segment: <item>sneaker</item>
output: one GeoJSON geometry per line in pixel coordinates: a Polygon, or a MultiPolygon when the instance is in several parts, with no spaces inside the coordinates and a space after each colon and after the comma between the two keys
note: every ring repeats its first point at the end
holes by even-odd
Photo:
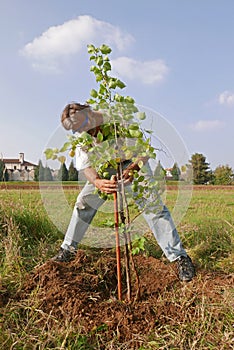
{"type": "Polygon", "coordinates": [[[61,248],[60,249],[57,255],[54,256],[51,260],[58,262],[68,262],[74,259],[76,254],[76,252],[75,250],[73,251],[61,248]]]}
{"type": "Polygon", "coordinates": [[[195,275],[195,269],[191,259],[189,256],[181,256],[175,261],[177,261],[177,265],[179,277],[181,281],[186,282],[188,282],[192,280],[195,275]]]}

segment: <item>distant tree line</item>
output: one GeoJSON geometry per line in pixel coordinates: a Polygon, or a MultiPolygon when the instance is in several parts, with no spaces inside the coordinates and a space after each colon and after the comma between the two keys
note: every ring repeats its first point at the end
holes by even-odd
{"type": "Polygon", "coordinates": [[[206,157],[202,154],[198,153],[194,153],[196,154],[193,154],[190,161],[189,161],[191,168],[192,166],[193,174],[193,180],[194,184],[204,184],[225,185],[229,185],[234,184],[234,174],[232,168],[228,165],[221,165],[217,167],[213,172],[209,167],[209,163],[206,162],[206,157]]]}
{"type": "Polygon", "coordinates": [[[41,160],[40,159],[37,167],[36,167],[34,175],[34,180],[37,181],[51,181],[55,180],[60,181],[77,181],[78,179],[78,172],[74,165],[73,161],[71,161],[71,162],[68,169],[65,163],[62,163],[59,170],[58,171],[56,176],[53,176],[52,171],[48,166],[44,167],[41,160]]]}
{"type": "MultiPolygon", "coordinates": [[[[176,162],[170,170],[171,175],[170,180],[177,181],[181,179],[183,174],[191,169],[193,172],[193,183],[200,185],[206,184],[223,185],[230,185],[234,184],[234,173],[232,168],[228,165],[219,165],[213,172],[210,168],[209,163],[207,163],[206,158],[203,154],[195,153],[191,157],[188,164],[184,165],[180,169],[176,162]]],[[[60,181],[78,181],[78,172],[74,165],[73,160],[71,162],[68,168],[65,163],[61,164],[60,168],[57,172],[56,176],[52,175],[52,170],[47,166],[43,166],[42,162],[40,159],[36,169],[35,167],[34,178],[35,181],[51,181],[55,180],[60,181]]],[[[9,181],[9,176],[4,163],[1,159],[0,162],[0,181],[9,181]]],[[[159,179],[167,178],[166,171],[163,167],[159,161],[154,173],[159,179]]]]}
{"type": "Polygon", "coordinates": [[[190,159],[188,164],[184,165],[180,169],[176,162],[170,170],[170,178],[167,177],[166,170],[162,166],[160,162],[158,164],[155,170],[154,174],[160,179],[164,178],[169,179],[173,181],[177,181],[183,179],[183,173],[190,172],[191,169],[193,173],[193,183],[200,185],[206,184],[221,185],[230,185],[234,184],[234,176],[233,169],[228,165],[221,165],[217,167],[213,172],[209,166],[204,155],[199,153],[194,153],[190,159]]]}

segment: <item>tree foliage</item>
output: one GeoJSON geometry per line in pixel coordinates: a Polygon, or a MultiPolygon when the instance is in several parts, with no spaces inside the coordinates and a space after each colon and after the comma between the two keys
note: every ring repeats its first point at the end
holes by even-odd
{"type": "Polygon", "coordinates": [[[68,180],[71,181],[78,181],[78,172],[74,165],[74,164],[73,160],[72,160],[69,166],[68,173],[68,180]]]}
{"type": "Polygon", "coordinates": [[[194,184],[205,184],[209,182],[211,178],[211,172],[209,168],[209,163],[206,162],[206,158],[203,154],[197,153],[196,153],[192,155],[191,160],[189,160],[193,169],[193,180],[194,184]]]}
{"type": "Polygon", "coordinates": [[[172,178],[172,180],[178,181],[180,178],[181,172],[177,163],[174,163],[174,164],[171,170],[172,178]]]}
{"type": "MultiPolygon", "coordinates": [[[[118,92],[125,88],[125,84],[119,79],[111,75],[111,65],[109,55],[112,51],[110,47],[106,45],[102,45],[98,48],[93,45],[88,45],[88,51],[92,64],[90,70],[94,75],[97,83],[97,87],[90,90],[90,98],[86,101],[95,110],[101,110],[105,117],[105,122],[100,128],[95,140],[88,132],[82,132],[79,136],[73,135],[68,136],[68,141],[64,143],[60,149],[53,148],[45,149],[46,159],[57,159],[64,163],[66,159],[63,154],[69,150],[74,154],[77,146],[85,148],[89,155],[89,159],[92,167],[96,170],[100,177],[104,178],[109,176],[107,169],[110,166],[117,171],[120,159],[131,160],[138,163],[139,168],[144,172],[143,160],[138,160],[144,158],[154,159],[156,156],[155,150],[151,145],[151,131],[141,128],[141,122],[146,116],[144,112],[140,112],[136,106],[133,98],[129,96],[123,96],[118,92]]],[[[152,193],[157,182],[151,179],[150,184],[143,175],[139,176],[137,170],[134,174],[134,179],[132,183],[132,188],[139,198],[143,198],[143,193],[147,186],[152,193]]]]}
{"type": "Polygon", "coordinates": [[[34,181],[43,181],[44,177],[44,168],[41,160],[39,160],[38,164],[35,169],[34,174],[34,181]]]}
{"type": "Polygon", "coordinates": [[[63,181],[68,181],[68,171],[65,163],[62,163],[59,170],[58,175],[58,180],[63,181]]]}
{"type": "Polygon", "coordinates": [[[9,178],[7,170],[3,161],[1,159],[0,162],[0,181],[8,181],[9,178]]]}
{"type": "Polygon", "coordinates": [[[43,161],[39,160],[38,164],[35,169],[34,174],[34,181],[53,181],[53,178],[51,170],[48,166],[44,167],[42,162],[43,161]]]}
{"type": "Polygon", "coordinates": [[[44,169],[44,175],[43,173],[44,177],[43,175],[43,181],[53,181],[53,177],[51,171],[51,170],[47,165],[44,169]]]}
{"type": "Polygon", "coordinates": [[[157,165],[154,171],[154,175],[158,180],[162,180],[165,179],[166,172],[165,170],[161,164],[161,163],[162,162],[158,161],[157,165]]]}
{"type": "Polygon", "coordinates": [[[233,184],[234,180],[234,176],[232,168],[227,165],[219,165],[215,170],[213,176],[214,174],[214,184],[217,185],[229,185],[233,184]]]}

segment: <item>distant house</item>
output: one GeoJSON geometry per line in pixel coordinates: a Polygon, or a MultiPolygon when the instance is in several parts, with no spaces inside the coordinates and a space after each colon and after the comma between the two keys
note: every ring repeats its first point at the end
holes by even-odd
{"type": "Polygon", "coordinates": [[[34,172],[37,165],[25,160],[24,157],[24,153],[19,153],[19,155],[18,159],[2,159],[6,169],[9,176],[9,181],[33,181],[34,179],[34,172]]]}
{"type": "Polygon", "coordinates": [[[166,168],[165,171],[166,172],[165,176],[166,180],[172,180],[173,176],[171,172],[172,172],[172,168],[166,168]]]}

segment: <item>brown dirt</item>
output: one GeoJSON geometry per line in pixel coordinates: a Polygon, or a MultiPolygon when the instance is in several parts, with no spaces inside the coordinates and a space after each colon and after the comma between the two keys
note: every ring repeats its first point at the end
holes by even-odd
{"type": "MultiPolygon", "coordinates": [[[[43,265],[36,268],[26,281],[23,291],[19,296],[21,300],[30,299],[29,295],[35,295],[36,290],[37,308],[44,313],[61,321],[76,323],[79,330],[86,335],[96,331],[101,332],[106,341],[110,341],[115,336],[121,341],[133,340],[137,334],[150,334],[154,327],[166,324],[174,324],[182,322],[190,316],[191,322],[196,316],[196,306],[203,302],[211,304],[222,303],[225,297],[224,291],[234,283],[234,276],[214,273],[207,273],[200,271],[192,282],[184,284],[178,280],[176,272],[176,265],[153,258],[140,255],[134,258],[141,282],[139,301],[130,303],[126,302],[126,285],[123,271],[123,301],[117,301],[116,296],[116,266],[115,253],[110,250],[85,252],[84,250],[79,250],[75,260],[69,263],[57,263],[49,260],[43,265]]],[[[136,291],[133,285],[133,300],[136,291]]]]}
{"type": "MultiPolygon", "coordinates": [[[[10,189],[23,190],[25,189],[30,190],[34,190],[32,189],[38,190],[39,188],[48,189],[46,188],[53,189],[59,189],[62,187],[59,185],[57,185],[52,182],[50,184],[46,183],[45,184],[37,182],[32,182],[28,181],[30,182],[17,182],[13,182],[7,183],[9,182],[1,182],[0,185],[0,189],[3,190],[10,189]]],[[[193,185],[192,189],[195,190],[205,190],[209,191],[212,190],[214,191],[227,189],[225,190],[234,190],[234,185],[193,185]]],[[[78,189],[83,187],[78,184],[78,183],[76,184],[63,184],[64,189],[78,189]]],[[[177,190],[178,186],[173,184],[167,183],[166,185],[166,189],[169,190],[177,190]]]]}

